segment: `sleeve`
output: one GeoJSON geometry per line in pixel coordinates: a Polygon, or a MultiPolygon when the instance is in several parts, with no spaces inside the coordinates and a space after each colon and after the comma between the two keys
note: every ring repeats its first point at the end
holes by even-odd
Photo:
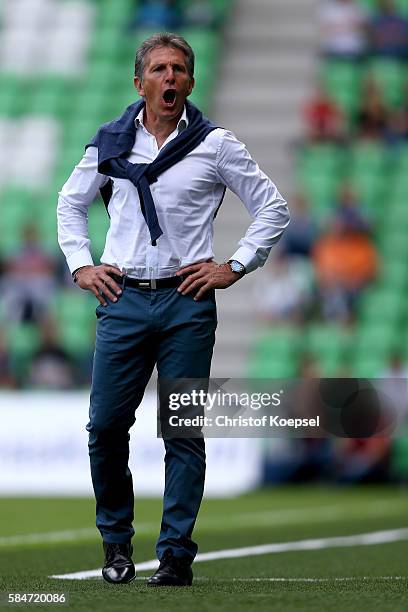
{"type": "Polygon", "coordinates": [[[110,178],[97,172],[98,160],[98,151],[96,147],[89,146],[81,160],[75,168],[59,193],[57,210],[58,232],[58,242],[66,258],[71,274],[77,269],[86,265],[93,265],[88,234],[88,209],[99,190],[110,178]]]}
{"type": "Polygon", "coordinates": [[[265,264],[272,247],[280,238],[290,219],[287,204],[277,189],[275,185],[251,157],[244,144],[237,139],[231,132],[225,131],[220,143],[217,155],[217,171],[221,182],[240,198],[253,220],[245,235],[239,242],[239,247],[229,259],[235,259],[246,267],[248,273],[265,264]]]}

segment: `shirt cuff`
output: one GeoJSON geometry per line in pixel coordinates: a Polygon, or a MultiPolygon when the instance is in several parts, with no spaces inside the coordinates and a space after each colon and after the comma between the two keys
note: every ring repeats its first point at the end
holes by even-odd
{"type": "Polygon", "coordinates": [[[257,255],[249,249],[245,247],[240,247],[228,260],[235,260],[244,265],[247,273],[251,272],[259,267],[259,261],[257,255]]]}
{"type": "Polygon", "coordinates": [[[67,263],[70,270],[71,274],[76,270],[81,267],[89,265],[93,266],[94,264],[91,255],[88,248],[84,247],[67,257],[67,263]]]}

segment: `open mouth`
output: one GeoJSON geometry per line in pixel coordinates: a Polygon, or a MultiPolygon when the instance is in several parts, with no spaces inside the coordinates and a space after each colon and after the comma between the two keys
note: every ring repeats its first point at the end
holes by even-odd
{"type": "Polygon", "coordinates": [[[176,97],[176,93],[174,89],[169,89],[165,91],[163,95],[163,99],[166,105],[171,106],[175,103],[176,97]]]}

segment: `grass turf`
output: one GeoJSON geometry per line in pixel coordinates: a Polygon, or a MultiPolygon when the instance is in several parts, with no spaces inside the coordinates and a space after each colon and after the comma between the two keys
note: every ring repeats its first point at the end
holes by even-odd
{"type": "MultiPolygon", "coordinates": [[[[361,610],[391,611],[407,610],[408,582],[407,563],[408,541],[376,545],[280,553],[196,563],[194,567],[195,581],[191,589],[150,589],[139,579],[128,585],[111,586],[99,579],[67,581],[49,579],[50,575],[99,568],[102,562],[101,544],[94,523],[94,501],[85,499],[1,499],[0,504],[0,592],[67,593],[68,608],[74,610],[123,611],[136,609],[154,611],[214,610],[227,611],[248,610],[254,607],[258,610],[305,610],[344,611],[351,607],[361,610]],[[18,535],[27,535],[19,539],[9,539],[18,535]],[[297,579],[320,579],[309,582],[297,579]]],[[[382,487],[369,487],[349,489],[295,487],[266,490],[233,499],[204,501],[195,533],[201,552],[312,538],[342,536],[407,526],[408,491],[382,487]]],[[[162,503],[158,500],[139,500],[136,505],[135,529],[139,531],[133,541],[135,549],[135,563],[153,559],[162,503]]],[[[35,609],[49,610],[50,606],[36,605],[35,609]]],[[[138,572],[139,578],[152,572],[138,572]]]]}

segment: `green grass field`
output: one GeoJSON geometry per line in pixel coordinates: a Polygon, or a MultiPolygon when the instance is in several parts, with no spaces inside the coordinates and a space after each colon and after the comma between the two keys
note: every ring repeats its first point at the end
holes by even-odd
{"type": "MultiPolygon", "coordinates": [[[[100,538],[94,526],[94,501],[81,499],[0,499],[0,590],[3,594],[11,592],[64,593],[68,595],[68,608],[74,610],[118,610],[181,611],[194,609],[198,611],[277,610],[303,610],[344,611],[348,609],[397,612],[408,609],[408,539],[373,545],[362,545],[286,552],[197,562],[194,566],[194,587],[182,589],[153,589],[146,587],[144,578],[152,571],[138,571],[138,579],[128,585],[111,586],[98,578],[83,580],[57,580],[48,576],[100,568],[103,560],[100,538]]],[[[349,489],[295,487],[266,490],[232,499],[204,500],[195,535],[202,553],[257,545],[360,534],[408,527],[408,491],[404,489],[369,487],[349,489]]],[[[159,500],[141,500],[136,504],[135,515],[134,562],[139,563],[155,559],[154,547],[159,525],[161,508],[159,500]]],[[[30,604],[19,607],[51,610],[53,606],[30,604]]]]}

